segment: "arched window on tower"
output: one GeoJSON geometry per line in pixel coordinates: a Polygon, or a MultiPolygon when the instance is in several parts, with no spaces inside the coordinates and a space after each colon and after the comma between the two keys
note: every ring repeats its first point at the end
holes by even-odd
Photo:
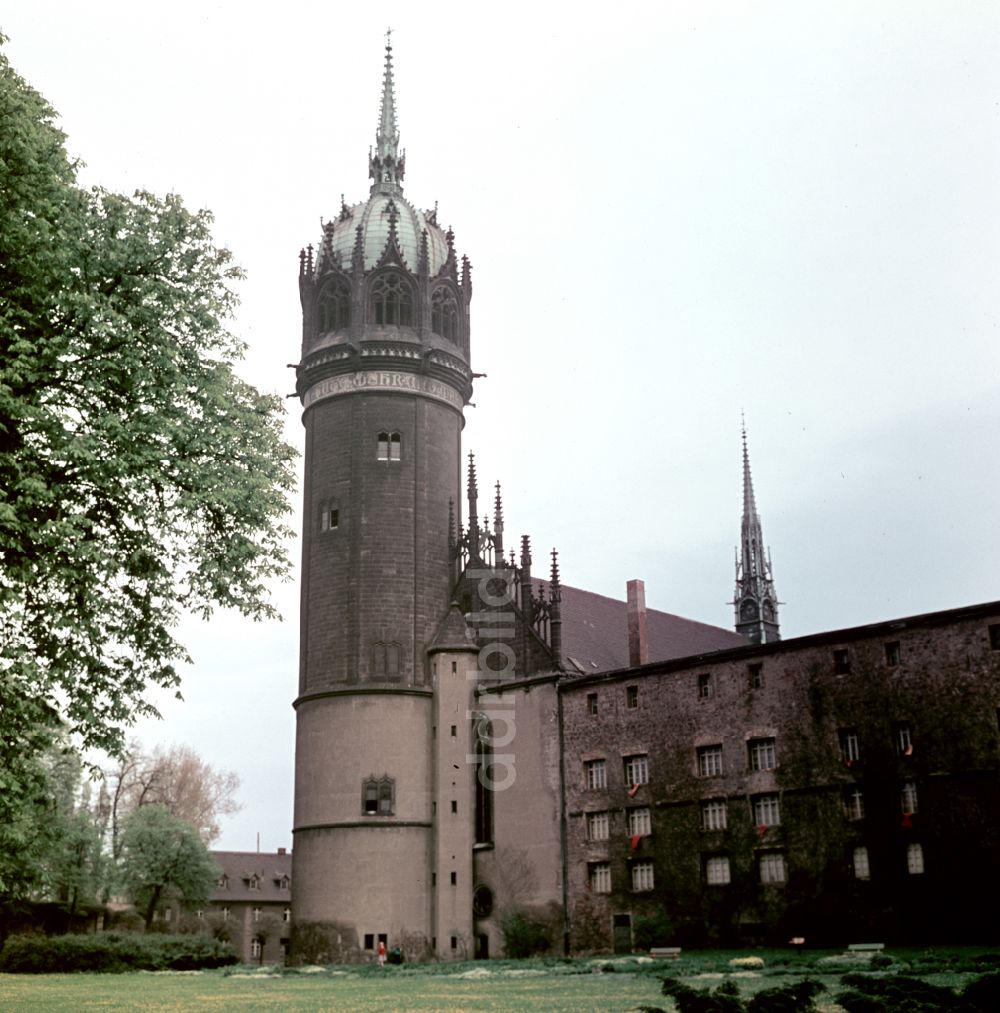
{"type": "Polygon", "coordinates": [[[475,844],[493,844],[493,835],[494,815],[492,749],[492,725],[485,716],[478,715],[474,718],[473,729],[475,740],[476,773],[475,794],[475,844]]]}
{"type": "Polygon", "coordinates": [[[400,674],[401,662],[401,648],[399,644],[394,642],[376,642],[372,648],[372,678],[377,679],[397,680],[400,674]]]}
{"type": "Polygon", "coordinates": [[[458,304],[453,292],[447,287],[441,286],[434,290],[432,297],[431,314],[432,331],[454,342],[458,341],[458,304]]]}
{"type": "Polygon", "coordinates": [[[394,779],[385,774],[380,777],[370,775],[363,783],[362,802],[364,815],[388,816],[393,814],[394,808],[394,779]]]}
{"type": "Polygon", "coordinates": [[[401,460],[401,435],[397,432],[382,431],[378,433],[377,440],[377,460],[382,461],[386,461],[397,462],[401,460]]]}
{"type": "Polygon", "coordinates": [[[323,289],[319,299],[319,331],[324,334],[336,331],[350,326],[351,320],[351,299],[350,288],[347,282],[341,278],[328,283],[323,289]]]}
{"type": "Polygon", "coordinates": [[[409,284],[402,276],[394,273],[380,275],[371,285],[371,319],[377,325],[412,326],[412,292],[409,284]]]}

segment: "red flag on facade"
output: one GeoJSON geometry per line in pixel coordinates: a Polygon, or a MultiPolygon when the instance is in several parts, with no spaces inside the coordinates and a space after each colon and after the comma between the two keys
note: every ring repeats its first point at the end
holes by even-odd
{"type": "Polygon", "coordinates": [[[761,840],[765,837],[768,831],[768,826],[763,824],[758,826],[758,830],[761,840]]]}
{"type": "Polygon", "coordinates": [[[637,784],[633,784],[628,791],[629,797],[634,797],[638,791],[639,785],[637,784]]]}
{"type": "Polygon", "coordinates": [[[913,814],[909,812],[905,812],[903,816],[901,825],[905,828],[912,828],[913,824],[912,820],[913,814]]]}
{"type": "Polygon", "coordinates": [[[631,850],[637,850],[641,842],[642,836],[641,834],[635,834],[630,837],[631,850]]]}

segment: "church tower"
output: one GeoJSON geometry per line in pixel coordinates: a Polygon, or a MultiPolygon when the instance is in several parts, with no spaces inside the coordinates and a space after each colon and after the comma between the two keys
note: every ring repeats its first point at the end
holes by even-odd
{"type": "Polygon", "coordinates": [[[756,507],[749,461],[745,426],[742,433],[743,477],[743,512],[741,530],[741,543],[736,564],[735,615],[735,630],[755,643],[767,643],[780,640],[777,597],[774,588],[769,550],[765,556],[761,521],[756,507]]]}
{"type": "Polygon", "coordinates": [[[429,650],[434,645],[465,665],[453,614],[443,642],[439,631],[449,614],[454,575],[450,504],[460,502],[462,412],[473,391],[469,347],[470,264],[456,259],[452,231],[440,228],[435,211],[419,210],[404,197],[405,153],[399,148],[391,44],[387,43],[376,144],[369,154],[370,194],[365,202],[342,206],[323,226],[319,242],[300,253],[299,285],[303,316],[302,349],[296,375],[305,431],[304,501],[299,685],[296,708],[293,906],[296,938],[322,939],[328,960],[363,958],[382,941],[417,955],[435,936],[435,840],[438,716],[429,650]]]}

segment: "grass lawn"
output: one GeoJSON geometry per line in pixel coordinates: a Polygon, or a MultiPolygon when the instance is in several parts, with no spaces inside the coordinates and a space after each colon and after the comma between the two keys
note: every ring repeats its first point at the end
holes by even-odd
{"type": "MultiPolygon", "coordinates": [[[[671,1009],[671,1001],[660,993],[660,979],[670,974],[696,987],[714,987],[731,971],[730,958],[747,955],[748,951],[685,953],[679,961],[637,962],[629,958],[504,961],[477,963],[315,969],[315,973],[244,968],[201,972],[141,972],[126,974],[0,975],[0,1011],[62,1010],[71,1011],[223,1010],[340,1011],[347,1013],[544,1013],[625,1013],[643,1005],[671,1009]]],[[[766,966],[757,971],[742,970],[735,978],[744,995],[810,976],[824,983],[828,990],[816,1000],[821,1013],[836,1013],[841,1009],[831,998],[840,989],[840,973],[864,968],[829,965],[830,954],[759,950],[766,966]]],[[[994,951],[960,949],[892,952],[898,970],[952,988],[985,971],[996,970],[1000,956],[994,951]]]]}

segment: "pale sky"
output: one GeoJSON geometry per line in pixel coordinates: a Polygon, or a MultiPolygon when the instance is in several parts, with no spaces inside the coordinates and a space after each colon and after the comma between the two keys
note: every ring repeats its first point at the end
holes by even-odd
{"type": "MultiPolygon", "coordinates": [[[[20,2],[0,16],[11,64],[58,109],[70,152],[88,164],[82,179],[111,189],[173,191],[216,214],[216,236],[248,271],[236,330],[251,346],[243,373],[266,390],[289,394],[299,350],[298,249],[320,236],[320,219],[368,196],[367,157],[377,123],[385,29],[392,25],[401,142],[408,154],[404,196],[420,208],[434,206],[474,265],[473,366],[480,373],[463,443],[476,453],[481,488],[503,482],[508,542],[531,533],[537,570],[555,545],[565,583],[623,598],[626,579],[643,577],[649,606],[728,627],[741,508],[740,413],[745,411],[757,500],[772,555],[784,637],[998,599],[1000,381],[1000,10],[994,2],[693,2],[602,5],[437,3],[307,4],[20,2]]],[[[181,742],[241,776],[243,812],[225,822],[220,848],[290,847],[298,593],[295,584],[275,589],[284,624],[252,624],[228,615],[183,629],[195,663],[184,673],[185,704],[163,701],[164,721],[135,729],[144,744],[181,742]]],[[[302,446],[298,402],[289,400],[288,440],[302,446]]]]}

